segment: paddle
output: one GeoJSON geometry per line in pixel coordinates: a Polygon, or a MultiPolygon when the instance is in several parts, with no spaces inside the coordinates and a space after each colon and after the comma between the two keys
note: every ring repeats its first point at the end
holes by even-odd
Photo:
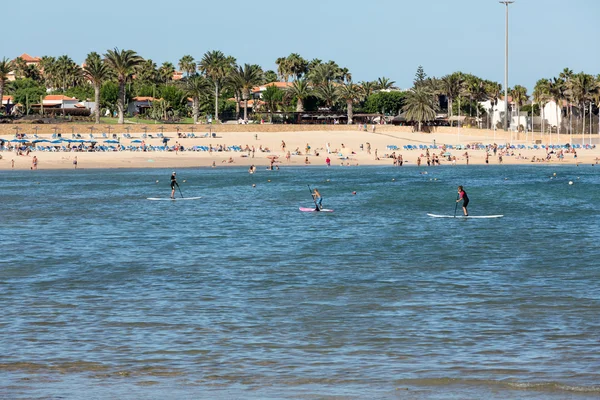
{"type": "Polygon", "coordinates": [[[313,192],[311,188],[310,189],[310,185],[307,184],[310,193],[312,198],[313,198],[313,202],[315,203],[315,207],[317,208],[314,208],[318,211],[320,211],[319,206],[317,204],[315,196],[314,197],[313,192]]]}
{"type": "Polygon", "coordinates": [[[178,188],[181,195],[181,198],[185,198],[184,197],[180,188],[179,184],[176,182],[176,184],[178,188]]]}
{"type": "Polygon", "coordinates": [[[456,218],[456,214],[457,210],[458,202],[460,196],[461,195],[457,194],[457,198],[455,203],[454,218],[456,218]]]}

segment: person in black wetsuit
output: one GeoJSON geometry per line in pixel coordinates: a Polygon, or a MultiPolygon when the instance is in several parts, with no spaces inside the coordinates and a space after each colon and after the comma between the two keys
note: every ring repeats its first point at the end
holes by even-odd
{"type": "Polygon", "coordinates": [[[170,179],[170,183],[172,191],[171,194],[171,199],[174,199],[175,197],[175,189],[176,185],[177,187],[179,186],[176,180],[176,172],[173,172],[170,179]]]}
{"type": "Polygon", "coordinates": [[[462,206],[464,215],[468,217],[468,212],[467,207],[469,203],[469,199],[467,194],[463,187],[464,186],[458,186],[458,194],[459,198],[457,199],[457,203],[461,201],[463,202],[462,206]]]}

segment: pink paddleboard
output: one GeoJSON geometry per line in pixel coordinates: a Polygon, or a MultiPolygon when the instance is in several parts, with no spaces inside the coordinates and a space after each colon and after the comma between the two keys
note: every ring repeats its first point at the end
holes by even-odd
{"type": "Polygon", "coordinates": [[[298,209],[302,212],[332,212],[335,210],[329,209],[321,209],[320,211],[316,211],[316,209],[314,208],[309,208],[301,207],[298,209]]]}

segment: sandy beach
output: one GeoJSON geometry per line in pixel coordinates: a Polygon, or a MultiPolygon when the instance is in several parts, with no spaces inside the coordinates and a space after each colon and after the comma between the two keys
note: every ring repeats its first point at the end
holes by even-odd
{"type": "MultiPolygon", "coordinates": [[[[289,165],[323,166],[330,157],[331,166],[382,165],[394,165],[393,152],[397,156],[401,155],[405,166],[415,166],[420,156],[422,166],[427,166],[427,155],[424,146],[428,147],[431,159],[435,153],[439,158],[441,165],[463,165],[468,164],[485,164],[487,151],[479,146],[511,143],[517,147],[507,152],[498,151],[496,155],[490,150],[488,164],[498,164],[502,155],[502,164],[525,164],[533,162],[559,164],[594,164],[600,156],[600,148],[580,148],[574,153],[563,149],[563,159],[558,157],[559,149],[547,159],[547,150],[542,148],[540,144],[590,144],[590,136],[562,134],[558,140],[557,135],[519,134],[507,132],[462,128],[439,127],[434,133],[415,133],[408,127],[382,126],[377,124],[374,134],[370,124],[367,133],[356,126],[235,125],[218,125],[213,127],[196,127],[195,135],[208,137],[180,138],[177,132],[164,131],[164,137],[169,138],[168,147],[182,145],[185,151],[134,151],[130,150],[114,151],[33,151],[28,154],[19,155],[14,151],[1,151],[0,169],[4,170],[15,169],[31,169],[33,156],[38,158],[38,169],[62,169],[73,168],[77,156],[77,168],[175,168],[243,166],[269,166],[273,157],[280,168],[289,165]],[[219,147],[226,149],[234,147],[243,149],[239,151],[218,151],[219,147]],[[203,151],[190,151],[194,146],[202,146],[203,151]],[[409,144],[417,149],[405,149],[409,144]],[[285,158],[289,150],[290,160],[285,158]]],[[[150,130],[146,131],[147,137],[143,138],[144,132],[135,132],[136,127],[131,125],[127,137],[114,128],[119,144],[126,148],[135,148],[142,145],[131,141],[142,140],[146,146],[162,146],[162,139],[150,130]]],[[[15,138],[5,129],[0,132],[0,138],[8,141],[15,138]]],[[[37,139],[52,139],[52,133],[40,131],[37,139]]],[[[31,128],[24,126],[20,129],[31,137],[31,128]]],[[[89,140],[89,134],[80,133],[81,138],[89,140]]],[[[99,138],[97,143],[103,146],[105,138],[99,138]]],[[[73,137],[64,133],[63,137],[73,137]]]]}

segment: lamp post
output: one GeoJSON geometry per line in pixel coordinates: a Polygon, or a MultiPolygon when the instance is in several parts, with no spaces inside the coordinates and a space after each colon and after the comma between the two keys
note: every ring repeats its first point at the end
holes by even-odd
{"type": "Polygon", "coordinates": [[[498,3],[505,4],[506,8],[506,19],[505,24],[506,22],[505,35],[505,105],[504,126],[504,130],[507,131],[508,129],[508,33],[509,5],[515,2],[513,0],[503,0],[498,3]]]}

